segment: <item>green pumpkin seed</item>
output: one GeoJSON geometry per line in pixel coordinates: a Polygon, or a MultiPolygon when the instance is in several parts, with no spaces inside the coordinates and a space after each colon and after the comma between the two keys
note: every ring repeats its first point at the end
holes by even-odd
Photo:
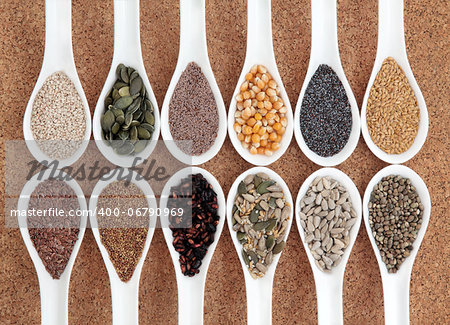
{"type": "Polygon", "coordinates": [[[117,100],[114,105],[116,108],[120,109],[124,109],[128,107],[132,104],[133,100],[132,97],[128,96],[124,97],[122,97],[117,100]]]}
{"type": "Polygon", "coordinates": [[[147,145],[148,142],[145,140],[139,140],[135,145],[134,153],[139,153],[143,151],[147,145]]]}
{"type": "Polygon", "coordinates": [[[154,127],[154,126],[147,123],[142,123],[140,126],[146,129],[151,133],[153,133],[155,128],[154,127]]]}
{"type": "Polygon", "coordinates": [[[131,113],[132,114],[138,110],[140,106],[141,99],[140,98],[136,98],[136,100],[135,98],[129,107],[128,106],[127,112],[131,113]]]}
{"type": "Polygon", "coordinates": [[[273,209],[275,209],[277,207],[276,202],[276,198],[272,197],[271,197],[269,201],[269,207],[273,209]]]}
{"type": "Polygon", "coordinates": [[[128,84],[129,82],[129,77],[128,72],[126,67],[125,66],[121,69],[120,73],[120,77],[122,81],[128,84]]]}
{"type": "Polygon", "coordinates": [[[254,225],[253,229],[256,231],[260,231],[263,230],[269,225],[269,221],[260,221],[262,222],[258,222],[254,225]]]}
{"type": "Polygon", "coordinates": [[[150,100],[146,99],[145,101],[147,109],[148,110],[151,112],[155,111],[154,110],[153,105],[150,100]]]}
{"type": "Polygon", "coordinates": [[[250,258],[253,262],[254,264],[258,263],[258,257],[256,253],[252,251],[249,251],[248,254],[250,258]]]}
{"type": "Polygon", "coordinates": [[[123,130],[118,133],[119,138],[123,140],[127,140],[129,137],[129,132],[127,131],[123,131],[123,130]]]}
{"type": "Polygon", "coordinates": [[[274,246],[273,251],[272,249],[273,254],[277,254],[281,253],[281,252],[284,248],[286,246],[286,242],[284,241],[283,241],[279,243],[274,246]]]}
{"type": "Polygon", "coordinates": [[[127,155],[131,154],[134,150],[134,145],[130,142],[129,141],[125,141],[123,144],[123,145],[116,149],[116,153],[120,155],[127,155]]]}
{"type": "Polygon", "coordinates": [[[253,182],[255,186],[255,188],[259,186],[261,184],[262,180],[260,176],[256,175],[254,177],[254,182],[253,182]]]}
{"type": "Polygon", "coordinates": [[[144,129],[146,128],[138,127],[138,135],[140,139],[144,139],[147,140],[151,138],[151,134],[148,130],[144,129]]]}
{"type": "Polygon", "coordinates": [[[241,181],[238,186],[238,192],[240,195],[243,194],[247,193],[247,191],[245,183],[242,181],[241,181]]]}
{"type": "Polygon", "coordinates": [[[111,129],[111,131],[113,134],[117,134],[120,128],[119,122],[118,124],[117,122],[115,123],[114,124],[111,129]]]}
{"type": "Polygon", "coordinates": [[[128,113],[125,116],[125,124],[128,128],[129,127],[132,121],[132,114],[128,113]]]}
{"type": "Polygon", "coordinates": [[[144,115],[145,119],[146,122],[152,125],[154,125],[155,121],[154,115],[150,112],[147,110],[144,115]]]}
{"type": "Polygon", "coordinates": [[[119,64],[116,69],[116,76],[119,77],[120,77],[122,68],[126,67],[125,66],[124,64],[119,64]]]}
{"type": "Polygon", "coordinates": [[[121,98],[120,93],[119,95],[118,89],[114,89],[112,93],[112,97],[114,101],[116,101],[121,98]]]}
{"type": "Polygon", "coordinates": [[[146,96],[146,89],[144,85],[143,85],[140,91],[141,96],[144,97],[146,96]]]}
{"type": "Polygon", "coordinates": [[[269,249],[273,246],[275,240],[274,236],[271,235],[267,237],[266,240],[266,248],[269,249]]]}
{"type": "Polygon", "coordinates": [[[139,74],[137,71],[133,71],[130,76],[129,81],[130,79],[130,84],[137,76],[138,78],[139,74]]]}
{"type": "Polygon", "coordinates": [[[116,122],[120,124],[121,125],[124,123],[125,119],[124,115],[120,115],[122,116],[118,116],[116,119],[116,122]]]}
{"type": "Polygon", "coordinates": [[[103,131],[110,131],[115,121],[115,117],[112,111],[110,110],[108,110],[104,115],[101,121],[103,131]]]}
{"type": "Polygon", "coordinates": [[[135,73],[135,69],[131,67],[128,67],[127,69],[128,77],[130,77],[133,73],[134,71],[135,73]]]}
{"type": "Polygon", "coordinates": [[[142,112],[140,109],[138,110],[137,111],[133,113],[133,119],[138,121],[140,118],[142,114],[142,112]]]}
{"type": "Polygon", "coordinates": [[[257,186],[257,191],[259,194],[263,194],[268,192],[270,191],[266,188],[274,184],[276,182],[268,180],[270,181],[265,181],[261,183],[257,186]]]}
{"type": "Polygon", "coordinates": [[[119,93],[121,97],[126,97],[130,96],[130,87],[126,86],[124,87],[123,87],[119,89],[119,93]]]}
{"type": "Polygon", "coordinates": [[[277,224],[277,220],[275,219],[269,219],[268,221],[269,223],[267,227],[265,228],[267,232],[269,232],[273,230],[277,224]]]}
{"type": "Polygon", "coordinates": [[[243,248],[241,254],[246,265],[249,266],[250,262],[250,258],[249,257],[243,248]]]}
{"type": "Polygon", "coordinates": [[[130,88],[130,94],[133,95],[140,93],[140,91],[143,86],[143,82],[141,78],[141,77],[137,76],[139,77],[137,77],[131,81],[130,88]]]}
{"type": "Polygon", "coordinates": [[[255,209],[253,209],[250,215],[250,218],[249,218],[252,223],[256,223],[259,219],[258,216],[259,218],[259,210],[255,209]]]}
{"type": "Polygon", "coordinates": [[[138,140],[138,132],[136,126],[133,126],[130,131],[130,139],[133,140],[138,140]]]}
{"type": "Polygon", "coordinates": [[[246,238],[246,234],[243,232],[237,232],[237,236],[236,234],[238,241],[241,241],[246,238]]]}
{"type": "Polygon", "coordinates": [[[113,104],[113,100],[108,94],[108,97],[105,99],[104,104],[105,107],[109,107],[108,106],[113,104]]]}
{"type": "Polygon", "coordinates": [[[113,87],[113,88],[118,90],[124,87],[128,86],[128,84],[123,82],[119,80],[117,81],[116,81],[113,87]]]}

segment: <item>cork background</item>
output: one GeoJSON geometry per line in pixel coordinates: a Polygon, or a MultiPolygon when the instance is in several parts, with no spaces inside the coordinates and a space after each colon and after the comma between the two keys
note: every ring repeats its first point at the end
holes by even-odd
{"type": "MultiPolygon", "coordinates": [[[[423,149],[406,164],[417,172],[429,187],[432,201],[431,221],[413,268],[410,295],[411,324],[444,324],[450,322],[449,274],[450,250],[446,234],[449,230],[448,140],[449,110],[449,2],[445,0],[405,0],[405,28],[407,49],[411,66],[428,106],[430,121],[428,137],[423,149]]],[[[4,160],[5,140],[22,139],[22,121],[25,108],[39,73],[44,49],[44,0],[0,0],[0,112],[2,119],[0,130],[0,158],[4,160]]],[[[113,0],[73,0],[73,45],[77,69],[92,112],[110,67],[113,51],[113,0]]],[[[18,229],[6,229],[0,221],[0,324],[40,324],[40,306],[37,276],[18,229]]],[[[225,102],[228,107],[244,61],[246,36],[246,0],[207,0],[207,33],[210,61],[225,102]]],[[[376,55],[377,37],[377,0],[338,0],[338,33],[342,64],[360,106],[376,55]]],[[[141,34],[143,55],[148,75],[159,105],[163,100],[177,61],[179,39],[179,0],[141,0],[141,34]]],[[[313,276],[295,224],[276,270],[273,293],[273,324],[315,324],[317,307],[313,276]]],[[[310,0],[272,0],[274,48],[279,70],[291,103],[295,107],[307,68],[310,48],[310,0]]],[[[111,324],[111,303],[109,279],[92,233],[88,228],[72,273],[69,297],[69,324],[111,324]]],[[[227,228],[225,227],[210,267],[206,284],[204,316],[205,324],[246,324],[246,301],[243,274],[227,228]]],[[[365,230],[362,225],[345,273],[343,299],[345,324],[384,324],[382,286],[378,266],[365,230]]],[[[174,270],[161,230],[157,228],[142,273],[140,287],[140,324],[177,324],[177,290],[174,270]]],[[[286,180],[294,198],[306,177],[319,168],[305,157],[294,140],[282,158],[270,166],[286,180]]],[[[350,158],[338,167],[352,178],[362,195],[372,175],[387,165],[371,153],[361,137],[357,148],[350,158]]],[[[251,166],[238,155],[227,138],[222,149],[216,157],[202,166],[217,177],[226,195],[235,178],[251,166]]],[[[0,208],[4,206],[4,177],[0,185],[0,208]]],[[[2,176],[5,171],[3,162],[0,168],[2,176]]]]}

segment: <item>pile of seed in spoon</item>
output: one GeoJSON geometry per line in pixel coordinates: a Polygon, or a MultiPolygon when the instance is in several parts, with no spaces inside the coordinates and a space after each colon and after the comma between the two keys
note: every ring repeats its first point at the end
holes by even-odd
{"type": "Polygon", "coordinates": [[[281,253],[286,244],[285,240],[286,232],[288,226],[291,213],[291,208],[281,187],[264,173],[259,173],[255,175],[248,175],[239,185],[233,208],[233,229],[236,233],[237,239],[243,246],[241,254],[253,278],[259,278],[264,276],[272,262],[275,255],[281,253]]]}
{"type": "Polygon", "coordinates": [[[300,111],[300,126],[303,137],[307,146],[318,155],[322,157],[329,157],[337,154],[344,148],[348,141],[352,128],[352,115],[351,108],[346,91],[341,81],[336,73],[332,68],[325,64],[321,64],[315,72],[310,81],[305,92],[300,111]]]}
{"type": "Polygon", "coordinates": [[[117,79],[112,88],[109,92],[104,102],[105,108],[105,112],[101,117],[101,125],[105,142],[112,147],[117,154],[122,155],[126,155],[137,154],[143,151],[152,137],[155,127],[154,107],[149,98],[148,93],[139,74],[135,69],[119,64],[116,70],[117,79]]]}
{"type": "Polygon", "coordinates": [[[78,199],[74,191],[68,184],[61,180],[53,179],[49,179],[38,184],[30,196],[28,207],[28,212],[27,224],[31,240],[47,272],[55,279],[59,279],[64,271],[72,253],[74,245],[78,239],[80,221],[80,217],[69,217],[70,214],[76,215],[76,213],[80,208],[78,199]]]}
{"type": "Polygon", "coordinates": [[[220,219],[218,212],[218,204],[217,195],[213,189],[212,185],[200,174],[191,175],[181,180],[180,184],[171,188],[167,206],[172,211],[176,211],[181,208],[182,212],[178,214],[169,213],[169,222],[173,237],[173,245],[175,249],[180,255],[179,260],[181,271],[185,276],[192,277],[199,273],[203,258],[207,255],[208,248],[214,241],[215,232],[220,219]]]}
{"type": "Polygon", "coordinates": [[[396,273],[403,262],[410,254],[419,230],[421,228],[424,208],[416,189],[412,184],[410,180],[398,175],[391,175],[384,178],[374,186],[368,205],[369,213],[369,224],[372,230],[372,234],[379,249],[381,257],[386,266],[389,273],[396,273]]]}
{"type": "Polygon", "coordinates": [[[300,223],[305,233],[305,241],[309,248],[318,268],[324,271],[329,271],[332,267],[337,266],[341,260],[345,250],[350,242],[350,231],[357,220],[357,216],[352,204],[349,193],[345,187],[335,180],[327,176],[323,177],[319,176],[314,179],[307,192],[300,202],[300,223]]]}

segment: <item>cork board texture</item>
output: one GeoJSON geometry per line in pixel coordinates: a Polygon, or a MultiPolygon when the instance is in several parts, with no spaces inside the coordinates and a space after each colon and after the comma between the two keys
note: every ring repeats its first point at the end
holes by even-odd
{"type": "MultiPolygon", "coordinates": [[[[449,289],[449,245],[445,234],[449,229],[448,142],[449,108],[449,43],[448,28],[450,8],[447,0],[405,0],[405,27],[407,50],[413,71],[427,103],[430,117],[430,126],[427,140],[422,150],[406,164],[417,172],[429,187],[432,201],[432,213],[429,227],[417,257],[412,274],[410,296],[411,324],[444,324],[450,322],[449,289]]],[[[2,119],[0,130],[0,157],[4,160],[5,140],[22,139],[22,121],[25,108],[39,73],[44,52],[44,1],[0,0],[0,112],[2,119]]],[[[74,55],[77,69],[92,112],[110,67],[113,51],[113,0],[72,0],[74,55]]],[[[1,220],[0,233],[0,317],[2,324],[40,324],[40,306],[37,276],[18,229],[6,229],[1,220]]],[[[206,17],[208,48],[212,67],[227,108],[238,79],[245,57],[246,27],[246,0],[206,0],[206,17]]],[[[342,64],[360,107],[376,54],[378,5],[376,0],[362,1],[338,0],[338,34],[342,64]]],[[[141,35],[144,64],[160,107],[177,62],[179,38],[179,0],[141,0],[141,35]]],[[[315,324],[317,307],[313,276],[295,224],[292,226],[288,242],[277,269],[273,288],[273,324],[315,324]]],[[[310,2],[306,0],[272,0],[274,50],[281,76],[294,108],[307,70],[310,47],[310,2]]],[[[72,273],[69,297],[69,324],[111,324],[111,300],[108,276],[92,232],[88,228],[72,273]]],[[[205,292],[204,324],[246,324],[246,302],[243,274],[228,231],[224,229],[208,273],[205,292]]],[[[349,324],[384,324],[382,284],[377,263],[365,230],[362,225],[346,269],[343,295],[344,323],[349,324]]],[[[177,324],[177,292],[174,269],[161,230],[157,228],[142,273],[140,287],[140,324],[177,324]]],[[[319,168],[305,157],[294,140],[282,158],[270,166],[286,180],[294,198],[306,177],[319,168]]],[[[371,153],[361,137],[358,146],[350,158],[337,167],[352,178],[362,195],[372,175],[387,165],[371,153]]],[[[202,166],[218,179],[226,195],[235,178],[251,166],[238,155],[227,138],[219,154],[202,166]]],[[[2,176],[0,200],[2,211],[4,204],[4,180],[2,176]]],[[[3,162],[0,167],[3,176],[5,171],[3,162]]]]}

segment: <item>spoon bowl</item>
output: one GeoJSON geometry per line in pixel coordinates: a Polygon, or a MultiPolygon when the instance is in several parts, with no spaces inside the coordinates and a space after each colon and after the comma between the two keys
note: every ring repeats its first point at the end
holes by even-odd
{"type": "MultiPolygon", "coordinates": [[[[27,220],[26,216],[20,215],[18,219],[21,234],[28,251],[35,267],[39,282],[41,301],[41,324],[68,324],[68,297],[70,277],[74,263],[83,239],[86,227],[87,219],[86,215],[82,214],[80,218],[79,232],[78,237],[64,271],[61,275],[59,279],[53,279],[46,269],[31,239],[27,225],[27,220]]],[[[35,174],[25,185],[21,192],[18,204],[18,211],[27,211],[30,198],[31,195],[39,184],[51,178],[52,174],[52,169],[46,169],[41,178],[39,173],[35,174]]],[[[87,204],[82,189],[74,179],[64,180],[65,183],[70,186],[75,193],[78,199],[80,211],[87,211],[87,204]]],[[[68,178],[67,173],[61,172],[58,174],[64,179],[68,178]]]]}
{"type": "Polygon", "coordinates": [[[111,67],[107,78],[96,105],[93,118],[93,135],[97,146],[101,153],[112,163],[118,166],[125,167],[129,167],[140,164],[143,160],[147,159],[156,147],[160,129],[160,123],[159,112],[157,102],[147,76],[143,61],[140,40],[139,13],[139,0],[114,0],[114,52],[111,67]],[[154,107],[155,129],[149,142],[143,151],[135,155],[119,155],[109,146],[105,142],[102,135],[102,129],[100,121],[102,115],[105,111],[104,102],[105,98],[117,79],[116,72],[116,68],[121,63],[128,67],[134,68],[142,79],[144,85],[149,98],[154,107]]]}
{"type": "MultiPolygon", "coordinates": [[[[36,160],[40,162],[46,161],[49,162],[55,160],[46,154],[38,145],[38,141],[35,139],[31,129],[31,121],[33,106],[36,96],[47,79],[54,73],[60,71],[66,74],[74,85],[78,94],[82,100],[85,115],[86,127],[84,137],[78,149],[69,157],[58,161],[58,169],[71,165],[80,158],[86,149],[90,138],[91,130],[91,117],[88,103],[76,70],[73,53],[72,46],[71,11],[71,0],[46,0],[45,5],[45,13],[46,21],[45,34],[45,46],[43,62],[40,73],[27,105],[24,116],[23,123],[23,133],[28,149],[36,160]]],[[[70,141],[68,140],[59,140],[62,141],[70,141]]],[[[47,140],[50,142],[55,140],[47,140]]]]}
{"type": "Polygon", "coordinates": [[[427,107],[424,98],[411,69],[407,55],[404,34],[404,7],[403,0],[379,0],[378,48],[373,70],[365,94],[361,111],[361,120],[362,134],[369,148],[375,156],[384,161],[391,164],[400,164],[405,162],[414,157],[421,149],[427,137],[429,120],[427,107]],[[415,95],[420,111],[420,119],[417,135],[411,147],[403,153],[399,154],[389,154],[380,149],[372,140],[368,130],[366,117],[368,100],[370,95],[370,91],[384,60],[389,57],[393,57],[403,71],[415,95]]]}
{"type": "Polygon", "coordinates": [[[310,60],[306,76],[298,100],[294,116],[294,131],[296,140],[301,150],[310,160],[319,165],[324,166],[333,166],[341,164],[352,154],[356,147],[360,136],[360,119],[358,106],[350,85],[346,77],[341,63],[338,44],[337,27],[337,17],[336,0],[311,0],[312,14],[312,40],[310,60]],[[343,149],[335,155],[328,157],[322,157],[310,149],[306,143],[300,128],[300,113],[305,93],[313,75],[321,64],[325,64],[332,68],[339,78],[344,88],[351,107],[352,117],[352,126],[349,138],[343,149]]]}
{"type": "Polygon", "coordinates": [[[93,234],[102,256],[109,276],[111,289],[113,316],[113,325],[125,325],[138,324],[138,311],[139,307],[138,298],[138,294],[141,271],[147,255],[155,229],[157,218],[156,219],[157,203],[154,192],[147,181],[139,176],[136,172],[126,169],[126,173],[131,173],[131,183],[135,184],[144,194],[146,198],[148,206],[148,213],[150,221],[146,240],[138,263],[130,280],[125,283],[120,279],[112,262],[110,259],[108,251],[101,241],[97,218],[97,207],[98,199],[104,189],[110,184],[118,180],[117,170],[113,170],[98,181],[93,190],[89,201],[90,219],[93,234]]]}
{"type": "Polygon", "coordinates": [[[161,132],[167,148],[173,156],[184,164],[193,165],[199,165],[204,163],[216,156],[222,146],[225,139],[227,130],[226,125],[226,111],[220,90],[217,84],[209,61],[207,48],[205,24],[205,0],[184,0],[180,2],[180,44],[179,55],[177,65],[170,83],[162,106],[161,115],[161,132]],[[183,72],[190,62],[195,62],[201,69],[208,82],[215,99],[218,111],[219,122],[218,125],[217,136],[214,143],[207,151],[200,155],[191,156],[180,150],[173,138],[170,130],[169,119],[169,106],[176,86],[183,72]]]}
{"type": "Polygon", "coordinates": [[[363,212],[366,229],[376,257],[378,262],[382,279],[384,296],[385,323],[398,325],[409,324],[409,290],[411,274],[413,265],[422,241],[425,235],[429,222],[431,210],[431,202],[429,193],[426,185],[419,175],[415,173],[412,169],[402,165],[392,165],[382,169],[372,178],[367,187],[364,195],[363,204],[363,212]],[[379,250],[373,237],[372,231],[369,222],[369,212],[368,205],[373,188],[384,177],[390,175],[398,175],[410,179],[418,194],[424,207],[422,225],[413,244],[413,248],[409,256],[405,259],[396,273],[388,273],[386,266],[382,260],[379,250]]]}
{"type": "Polygon", "coordinates": [[[304,182],[299,191],[296,202],[296,221],[300,236],[313,272],[316,286],[316,290],[318,309],[318,316],[319,324],[343,324],[342,289],[345,270],[347,262],[359,231],[362,217],[361,198],[358,190],[355,184],[346,174],[339,170],[334,168],[322,168],[310,175],[304,182]],[[323,177],[329,176],[344,186],[349,193],[352,204],[357,216],[357,220],[349,232],[350,241],[342,256],[340,263],[327,272],[321,271],[315,263],[315,260],[305,240],[305,234],[300,222],[300,201],[306,194],[311,184],[316,177],[323,177]]]}
{"type": "Polygon", "coordinates": [[[197,167],[187,167],[180,170],[171,177],[167,182],[161,194],[160,205],[161,211],[167,208],[168,199],[170,195],[170,189],[175,186],[179,185],[182,179],[187,177],[192,174],[200,173],[212,186],[212,188],[217,195],[219,220],[214,237],[214,242],[208,247],[206,255],[202,260],[202,264],[198,273],[193,277],[186,277],[181,271],[179,260],[180,254],[174,249],[172,231],[169,226],[168,214],[161,214],[161,225],[166,243],[168,247],[174,265],[178,288],[178,316],[179,324],[188,325],[198,325],[203,324],[204,287],[209,266],[222,232],[225,219],[226,205],[224,193],[220,185],[213,175],[201,168],[197,167]]]}
{"type": "Polygon", "coordinates": [[[252,278],[241,253],[242,249],[242,245],[238,240],[233,229],[232,212],[236,194],[237,195],[239,183],[245,179],[248,175],[260,173],[265,173],[281,187],[284,193],[287,202],[291,207],[291,211],[289,219],[289,223],[286,230],[286,243],[291,227],[294,213],[293,210],[293,200],[289,188],[282,178],[275,172],[268,168],[264,167],[255,167],[246,171],[237,177],[230,189],[227,200],[227,221],[232,240],[236,250],[243,270],[246,287],[247,297],[247,323],[250,325],[267,325],[272,323],[272,289],[275,270],[282,253],[274,255],[272,263],[263,277],[256,279],[252,278]]]}
{"type": "Polygon", "coordinates": [[[285,152],[289,146],[293,133],[293,115],[291,105],[277,68],[276,62],[273,49],[272,34],[271,9],[271,0],[248,0],[247,48],[246,53],[246,57],[241,74],[232,98],[228,114],[228,131],[230,139],[234,147],[241,157],[251,164],[259,166],[264,166],[269,165],[279,159],[285,152]],[[234,129],[236,106],[237,102],[236,97],[239,93],[241,84],[245,81],[245,76],[255,64],[264,65],[278,85],[280,89],[280,95],[287,109],[286,116],[288,120],[288,124],[280,144],[280,148],[270,156],[258,154],[254,155],[247,149],[243,147],[234,129]]]}

